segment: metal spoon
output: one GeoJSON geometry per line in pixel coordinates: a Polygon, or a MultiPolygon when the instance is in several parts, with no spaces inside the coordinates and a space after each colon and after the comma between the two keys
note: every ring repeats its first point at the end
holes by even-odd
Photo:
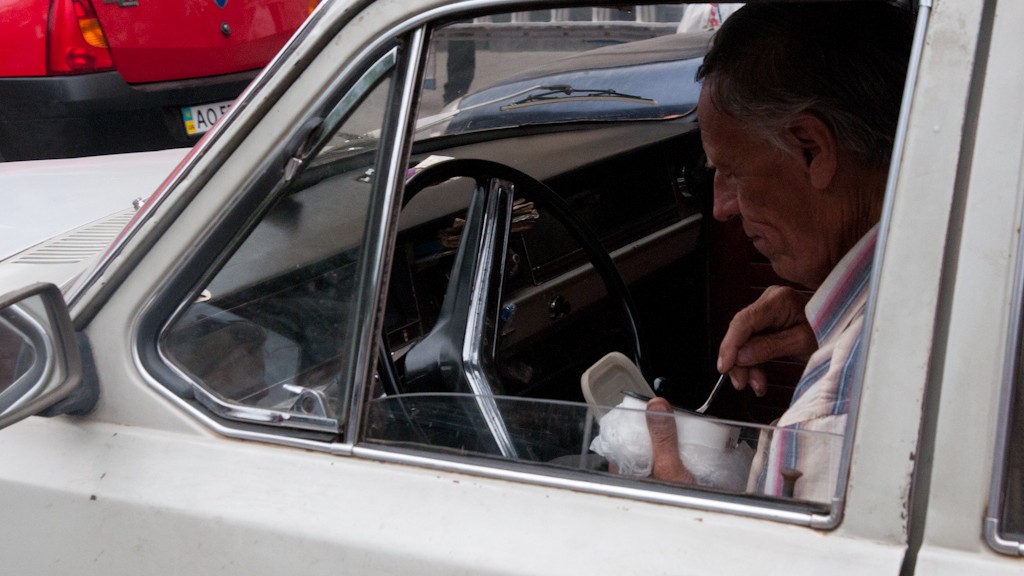
{"type": "Polygon", "coordinates": [[[701,406],[695,410],[696,413],[703,414],[709,407],[712,401],[715,397],[720,389],[726,377],[726,373],[722,373],[719,378],[712,390],[709,396],[702,406],[701,406]]]}

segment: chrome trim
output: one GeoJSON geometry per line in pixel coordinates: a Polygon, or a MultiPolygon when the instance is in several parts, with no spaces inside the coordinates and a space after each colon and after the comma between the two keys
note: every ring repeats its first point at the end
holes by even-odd
{"type": "MultiPolygon", "coordinates": [[[[337,420],[274,409],[233,403],[217,396],[206,389],[172,360],[158,343],[156,350],[157,356],[162,364],[189,385],[189,389],[196,402],[218,417],[247,424],[278,426],[285,430],[306,430],[329,434],[336,433],[338,425],[337,420]]],[[[144,375],[155,381],[140,362],[136,367],[144,375]]],[[[133,335],[133,357],[138,357],[134,353],[137,348],[135,331],[133,335]]],[[[160,387],[177,396],[175,392],[162,385],[160,387]]],[[[296,394],[296,400],[300,395],[296,394]]]]}
{"type": "MultiPolygon", "coordinates": [[[[505,257],[513,203],[513,187],[510,182],[494,179],[489,184],[483,206],[479,214],[483,219],[480,229],[481,244],[476,249],[476,267],[473,279],[473,291],[468,314],[467,331],[461,352],[467,384],[472,391],[489,430],[503,456],[507,458],[517,458],[517,451],[494,397],[494,391],[489,382],[482,347],[489,347],[493,358],[495,340],[493,332],[497,323],[494,318],[489,318],[489,312],[498,310],[501,304],[496,301],[501,292],[501,280],[504,276],[505,257]],[[493,279],[498,278],[497,286],[493,279]]],[[[474,247],[464,246],[467,253],[474,247]]]]}
{"type": "MultiPolygon", "coordinates": [[[[902,99],[887,180],[883,208],[878,230],[878,236],[870,278],[863,330],[865,351],[870,350],[870,341],[873,330],[882,267],[889,230],[891,226],[896,184],[902,163],[903,149],[906,142],[911,104],[913,99],[923,54],[925,34],[930,15],[929,7],[923,0],[917,16],[914,37],[902,99]]],[[[851,394],[846,433],[837,477],[838,481],[830,514],[816,522],[816,528],[832,529],[838,526],[842,519],[858,417],[861,395],[866,368],[867,352],[860,357],[854,372],[859,386],[855,386],[851,394]]]]}
{"type": "MultiPolygon", "coordinates": [[[[1017,556],[1024,555],[1024,543],[1003,538],[999,531],[1001,524],[1001,507],[1006,471],[1006,460],[1011,438],[1009,427],[1013,411],[1015,387],[1023,384],[1016,381],[1017,365],[1021,360],[1020,349],[1024,324],[1021,317],[1024,312],[1024,268],[1021,264],[1021,257],[1024,252],[1024,236],[1020,236],[1018,240],[1017,264],[1015,274],[1013,298],[1009,317],[1016,320],[1016,327],[1008,334],[1006,349],[1007,353],[1002,372],[1002,384],[999,396],[998,425],[996,435],[987,511],[984,521],[985,540],[991,548],[997,552],[1017,556]]],[[[1024,227],[1024,218],[1017,224],[1024,227]]]]}
{"type": "Polygon", "coordinates": [[[351,112],[368,94],[371,88],[393,68],[397,61],[397,47],[390,50],[369,68],[354,84],[331,110],[322,121],[317,123],[315,118],[309,118],[306,124],[312,124],[312,129],[288,161],[284,173],[284,184],[290,184],[306,162],[319,156],[324,151],[320,149],[335,135],[335,131],[351,112]]]}
{"type": "MultiPolygon", "coordinates": [[[[731,497],[706,493],[699,496],[683,493],[667,486],[664,491],[658,491],[655,486],[641,488],[597,483],[591,480],[572,478],[568,473],[560,476],[488,466],[445,458],[441,455],[422,456],[362,444],[352,447],[351,455],[388,463],[403,464],[435,470],[538,485],[612,497],[621,497],[648,502],[679,505],[694,509],[713,512],[721,512],[759,519],[771,520],[809,527],[815,515],[766,505],[743,502],[753,497],[739,495],[731,497]]],[[[687,492],[701,493],[701,488],[683,488],[687,492]]]]}
{"type": "MultiPolygon", "coordinates": [[[[384,298],[392,265],[402,204],[402,194],[414,126],[412,118],[418,93],[418,72],[425,58],[427,37],[424,29],[420,28],[413,31],[408,39],[407,54],[400,60],[398,74],[402,81],[393,88],[400,96],[386,113],[379,150],[390,150],[386,160],[386,171],[379,171],[385,177],[374,180],[373,197],[379,200],[368,209],[366,235],[357,276],[359,288],[354,292],[355,304],[352,317],[355,346],[350,348],[346,374],[351,385],[338,408],[339,417],[349,416],[343,430],[345,439],[358,439],[367,388],[371,385],[377,358],[377,336],[383,326],[384,298]],[[376,235],[372,223],[381,222],[376,235]]],[[[384,34],[383,39],[394,38],[400,35],[384,34]]]]}
{"type": "Polygon", "coordinates": [[[995,552],[1006,555],[1017,557],[1024,556],[1024,543],[1003,538],[999,532],[999,518],[985,517],[983,525],[983,531],[986,542],[995,552]]]}
{"type": "Polygon", "coordinates": [[[256,432],[249,430],[243,430],[234,426],[226,426],[213,418],[206,412],[173,392],[162,384],[146,370],[138,354],[139,345],[137,340],[138,322],[133,322],[131,351],[133,364],[147,386],[155,390],[159,395],[212,432],[228,438],[254,441],[340,455],[351,455],[351,445],[346,443],[311,440],[294,436],[284,436],[281,431],[271,432],[256,432]]]}
{"type": "MultiPolygon", "coordinates": [[[[223,418],[248,423],[263,424],[330,433],[336,432],[338,425],[337,421],[327,417],[325,413],[313,414],[305,414],[277,409],[233,403],[223,400],[206,389],[193,381],[192,391],[197,401],[215,414],[223,418]]],[[[299,401],[301,394],[295,393],[295,403],[299,401]]]]}
{"type": "Polygon", "coordinates": [[[369,68],[341,99],[338,103],[327,115],[324,119],[321,132],[321,136],[316,145],[323,144],[347,117],[354,107],[369,93],[371,88],[395,66],[398,60],[398,48],[396,47],[390,50],[369,68]]]}

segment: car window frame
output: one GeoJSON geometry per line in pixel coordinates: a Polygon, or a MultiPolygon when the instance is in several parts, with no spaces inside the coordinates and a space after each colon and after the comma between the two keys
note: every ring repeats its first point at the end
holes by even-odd
{"type": "Polygon", "coordinates": [[[895,200],[907,142],[911,109],[915,94],[925,48],[925,40],[931,15],[931,4],[918,6],[913,39],[894,140],[876,246],[869,284],[863,331],[865,353],[861,355],[853,371],[854,381],[858,383],[852,390],[848,418],[835,495],[829,515],[816,519],[817,527],[827,529],[836,528],[842,520],[845,509],[857,426],[860,419],[861,398],[865,380],[867,360],[871,347],[882,275],[882,263],[888,243],[888,233],[892,225],[895,200]]]}
{"type": "MultiPolygon", "coordinates": [[[[857,386],[851,398],[851,405],[834,499],[824,508],[804,503],[761,499],[754,495],[724,495],[689,486],[638,485],[627,480],[620,482],[603,478],[599,481],[583,473],[544,469],[541,473],[536,466],[525,466],[514,461],[483,460],[478,457],[455,455],[413,449],[361,444],[353,445],[352,454],[379,460],[402,463],[544,485],[566,487],[577,491],[674,504],[702,510],[721,512],[805,526],[821,530],[833,530],[841,524],[846,506],[846,499],[862,386],[857,386]]],[[[870,339],[881,277],[879,264],[885,252],[885,239],[891,223],[894,199],[909,122],[910,104],[913,99],[930,15],[930,6],[921,6],[917,14],[914,38],[893,149],[893,161],[890,167],[877,247],[875,251],[876,264],[870,278],[868,302],[865,317],[865,349],[870,350],[870,339]]],[[[433,10],[422,16],[428,29],[425,41],[428,45],[436,28],[466,18],[468,12],[462,4],[433,10]]],[[[863,354],[854,370],[856,381],[864,383],[867,355],[863,354]]],[[[359,438],[358,434],[349,433],[348,438],[359,438]]],[[[422,77],[417,76],[417,86],[422,82],[422,77]]]]}
{"type": "MultiPolygon", "coordinates": [[[[397,69],[399,47],[393,46],[375,59],[341,96],[323,118],[312,113],[299,134],[302,138],[290,144],[294,150],[281,177],[261,202],[261,212],[251,218],[221,250],[219,255],[198,284],[204,289],[213,281],[235,253],[258,227],[277,200],[295,191],[292,186],[301,172],[329,141],[353,111],[357,110],[382,82],[391,78],[397,69]]],[[[226,421],[261,422],[274,427],[307,429],[331,433],[342,427],[347,410],[347,404],[335,408],[337,417],[333,426],[328,418],[281,411],[223,399],[198,377],[189,375],[179,362],[171,359],[164,338],[182,315],[198,300],[193,295],[183,301],[161,330],[157,345],[160,358],[181,379],[192,384],[188,393],[216,416],[226,421]]],[[[364,237],[370,235],[373,223],[379,221],[367,212],[364,237]]],[[[374,166],[379,170],[382,163],[380,141],[374,153],[374,166]]],[[[372,180],[369,192],[371,199],[380,196],[376,180],[372,180]]],[[[350,397],[349,393],[340,390],[339,399],[343,401],[350,397]]],[[[393,82],[388,92],[389,100],[395,88],[393,82]]],[[[354,316],[345,319],[346,324],[354,322],[354,316]]],[[[386,121],[387,113],[386,109],[382,114],[382,122],[386,121]]],[[[347,343],[347,349],[354,345],[355,341],[347,343]]],[[[357,267],[357,276],[361,273],[357,267]]]]}
{"type": "MultiPolygon", "coordinates": [[[[261,163],[268,168],[241,185],[245,190],[205,236],[198,241],[191,257],[176,266],[167,284],[143,312],[136,335],[135,353],[147,383],[172,399],[207,426],[224,436],[343,453],[349,417],[352,413],[352,393],[340,394],[338,429],[330,432],[280,426],[276,428],[260,422],[260,415],[242,406],[238,413],[253,418],[233,419],[213,412],[192,394],[193,382],[161,353],[159,341],[165,326],[193,301],[280,195],[287,192],[288,182],[281,168],[297,156],[312,156],[326,140],[319,138],[314,147],[305,144],[306,140],[318,138],[316,118],[328,118],[331,111],[348,100],[358,101],[374,89],[378,83],[359,84],[366,72],[382,60],[390,60],[392,65],[380,76],[392,78],[382,122],[375,163],[379,173],[399,172],[394,156],[403,154],[400,146],[396,151],[396,130],[405,130],[395,126],[396,107],[412,99],[409,86],[401,81],[403,68],[409,68],[410,34],[384,35],[360,51],[334,80],[332,85],[303,116],[308,120],[295,128],[295,135],[261,163]],[[351,97],[352,90],[364,90],[364,95],[351,97]]],[[[368,252],[374,254],[374,266],[366,267],[360,262],[357,276],[379,267],[381,239],[393,219],[382,216],[386,211],[380,205],[390,205],[394,187],[387,177],[373,178],[360,258],[366,258],[368,252]]],[[[352,314],[348,321],[357,327],[348,351],[347,364],[341,378],[357,390],[373,370],[351,365],[352,357],[361,362],[365,352],[359,352],[376,328],[367,318],[378,307],[374,304],[352,314]]],[[[378,292],[379,278],[375,281],[359,277],[356,290],[378,292]]],[[[353,298],[363,305],[361,293],[353,292],[353,298]]]]}
{"type": "MultiPolygon", "coordinates": [[[[542,474],[516,466],[445,457],[432,453],[387,450],[358,444],[366,395],[372,382],[383,315],[382,303],[397,233],[397,211],[400,205],[400,191],[412,136],[414,116],[410,108],[418,91],[430,26],[465,17],[471,10],[479,10],[484,3],[468,1],[428,10],[415,17],[396,24],[373,45],[362,52],[363,56],[384,44],[400,37],[410,52],[400,59],[400,98],[395,99],[389,116],[396,124],[386,124],[380,147],[389,149],[389,157],[400,161],[390,162],[386,178],[381,177],[378,212],[384,222],[373,246],[377,251],[361,261],[366,268],[359,276],[360,284],[356,296],[365,292],[370,296],[357,315],[372,320],[359,324],[361,345],[351,347],[353,394],[348,397],[348,418],[340,437],[289,436],[276,430],[269,434],[263,426],[218,421],[194,406],[191,411],[207,425],[223,435],[366,457],[375,460],[405,463],[425,467],[573,489],[579,491],[678,505],[696,509],[722,512],[825,529],[834,528],[841,520],[844,498],[835,499],[828,514],[809,512],[802,506],[755,500],[751,498],[713,495],[699,489],[674,487],[638,487],[629,482],[597,484],[590,478],[572,474],[542,474]],[[395,138],[385,144],[384,137],[395,138]]],[[[844,448],[839,490],[845,492],[853,442],[848,440],[844,448]]],[[[161,296],[163,306],[177,305],[183,300],[161,296]]],[[[855,396],[850,422],[855,424],[858,402],[855,396]]],[[[154,370],[156,386],[163,386],[164,377],[154,370]]],[[[877,293],[877,278],[873,276],[870,294],[877,293]]],[[[188,292],[179,285],[171,292],[180,295],[188,292]]],[[[871,314],[866,317],[866,329],[870,335],[871,314]]],[[[901,126],[905,126],[905,107],[901,111],[901,126]]],[[[141,331],[142,341],[154,333],[141,331]]],[[[154,365],[150,360],[142,362],[149,367],[154,365]]],[[[887,190],[887,199],[891,202],[891,190],[887,190]]],[[[372,250],[368,241],[363,249],[372,250]]],[[[235,230],[225,224],[219,228],[235,230]]],[[[915,76],[908,73],[908,83],[915,76]]],[[[489,8],[499,3],[486,3],[489,8]]],[[[894,155],[901,149],[894,146],[894,155]]],[[[147,312],[147,319],[155,316],[147,312]]]]}
{"type": "MultiPolygon", "coordinates": [[[[1018,406],[1017,398],[1023,391],[1019,389],[1024,385],[1024,297],[1024,236],[1018,235],[1015,260],[1011,307],[1008,316],[1011,322],[1007,335],[1005,360],[1002,371],[1002,382],[999,393],[996,434],[987,510],[983,522],[983,532],[986,543],[994,551],[1004,555],[1017,557],[1024,556],[1024,539],[1020,533],[1009,534],[1004,530],[1005,520],[1005,492],[1008,482],[1010,448],[1013,443],[1024,443],[1024,437],[1014,437],[1011,425],[1019,418],[1024,418],[1024,406],[1018,406]]],[[[1024,224],[1024,209],[1018,215],[1018,231],[1024,224]]],[[[1017,514],[1024,515],[1024,509],[1017,514]]]]}
{"type": "MultiPolygon", "coordinates": [[[[1015,416],[1020,417],[1021,413],[1014,414],[1015,398],[1019,386],[1024,386],[1024,381],[1018,376],[1022,368],[1021,333],[1024,328],[1024,320],[1022,316],[1024,293],[1024,268],[1018,264],[1015,283],[1016,289],[1010,316],[1015,321],[1016,329],[1010,331],[1006,349],[1009,353],[1003,371],[1003,380],[999,397],[999,407],[989,502],[983,525],[985,540],[994,551],[1011,556],[1024,556],[1024,542],[1015,535],[1007,534],[1004,528],[1004,496],[1007,482],[1009,450],[1013,441],[1022,442],[1024,438],[1012,438],[1011,425],[1015,416]]],[[[1024,238],[1017,252],[1024,250],[1024,238]]]]}

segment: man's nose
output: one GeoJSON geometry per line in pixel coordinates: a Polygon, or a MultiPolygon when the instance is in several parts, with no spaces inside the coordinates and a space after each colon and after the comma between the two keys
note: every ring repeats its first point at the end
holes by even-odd
{"type": "Polygon", "coordinates": [[[733,184],[729,182],[727,178],[716,171],[713,181],[713,216],[716,220],[723,221],[729,220],[739,215],[738,200],[733,184]]]}

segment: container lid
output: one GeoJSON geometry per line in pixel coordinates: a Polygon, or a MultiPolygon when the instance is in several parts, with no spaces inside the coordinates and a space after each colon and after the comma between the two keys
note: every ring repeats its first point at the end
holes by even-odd
{"type": "Polygon", "coordinates": [[[612,408],[620,404],[625,393],[632,392],[648,397],[654,397],[655,393],[636,366],[628,357],[618,352],[611,352],[599,360],[581,375],[581,386],[584,397],[589,404],[594,407],[598,420],[612,408]]]}

